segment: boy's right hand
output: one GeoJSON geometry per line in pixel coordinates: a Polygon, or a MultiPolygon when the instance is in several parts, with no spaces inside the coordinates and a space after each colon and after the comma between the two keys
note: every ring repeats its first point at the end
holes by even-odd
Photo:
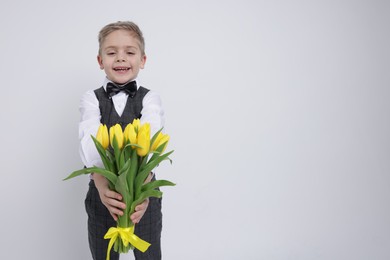
{"type": "Polygon", "coordinates": [[[122,197],[120,194],[113,191],[109,189],[108,183],[107,179],[103,176],[99,174],[93,174],[93,179],[95,183],[95,185],[99,193],[100,198],[102,202],[106,207],[116,222],[118,219],[118,215],[122,216],[123,215],[123,211],[126,207],[125,203],[122,202],[122,197]]]}

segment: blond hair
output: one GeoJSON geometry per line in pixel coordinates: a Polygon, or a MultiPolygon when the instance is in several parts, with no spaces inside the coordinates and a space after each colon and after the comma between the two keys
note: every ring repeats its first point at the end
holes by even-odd
{"type": "Polygon", "coordinates": [[[99,46],[99,56],[101,53],[101,49],[104,41],[107,36],[111,33],[117,30],[124,30],[128,31],[133,34],[134,37],[139,40],[139,45],[141,52],[142,55],[145,55],[145,43],[142,31],[140,29],[136,24],[130,21],[119,21],[117,22],[111,23],[103,27],[100,31],[98,36],[99,46]]]}

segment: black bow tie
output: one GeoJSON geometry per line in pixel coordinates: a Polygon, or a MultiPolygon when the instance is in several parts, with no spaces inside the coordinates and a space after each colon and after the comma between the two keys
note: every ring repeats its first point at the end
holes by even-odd
{"type": "Polygon", "coordinates": [[[107,83],[106,90],[107,93],[110,98],[118,93],[122,91],[126,92],[130,97],[134,97],[135,94],[137,90],[137,86],[136,81],[131,81],[124,85],[119,86],[114,83],[111,82],[107,83]]]}

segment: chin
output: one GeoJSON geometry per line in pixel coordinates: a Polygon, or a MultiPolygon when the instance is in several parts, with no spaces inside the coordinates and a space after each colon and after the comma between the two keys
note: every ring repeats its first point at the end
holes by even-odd
{"type": "Polygon", "coordinates": [[[113,79],[112,81],[118,84],[124,84],[130,81],[132,79],[130,78],[125,79],[121,78],[122,79],[113,79]]]}

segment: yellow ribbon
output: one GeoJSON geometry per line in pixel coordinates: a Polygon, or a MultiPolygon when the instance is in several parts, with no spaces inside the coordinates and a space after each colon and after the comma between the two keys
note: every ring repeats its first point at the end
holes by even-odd
{"type": "Polygon", "coordinates": [[[120,236],[121,239],[124,246],[128,246],[129,243],[142,252],[145,252],[151,244],[143,240],[136,235],[134,233],[134,226],[126,228],[116,227],[111,227],[106,234],[105,233],[104,239],[110,239],[107,251],[107,255],[106,260],[109,260],[110,256],[110,252],[112,247],[118,236],[120,236]]]}

